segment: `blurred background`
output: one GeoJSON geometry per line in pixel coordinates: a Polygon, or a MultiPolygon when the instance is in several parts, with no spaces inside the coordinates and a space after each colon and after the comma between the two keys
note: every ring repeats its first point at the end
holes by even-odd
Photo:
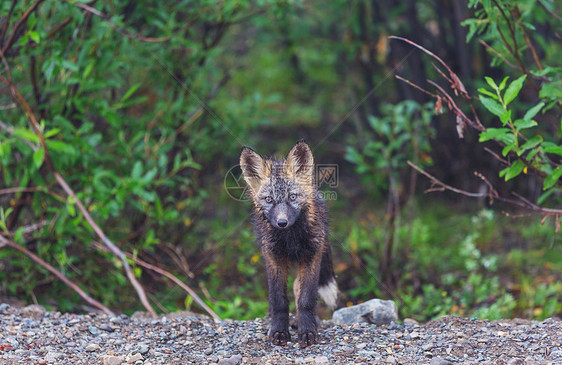
{"type": "MultiPolygon", "coordinates": [[[[562,25],[560,3],[550,0],[306,1],[118,1],[10,1],[0,3],[0,226],[2,237],[38,256],[112,310],[129,314],[143,309],[119,259],[106,251],[74,199],[62,188],[52,171],[59,172],[105,235],[126,253],[134,274],[159,314],[183,309],[204,312],[191,295],[160,274],[138,264],[138,259],[173,273],[196,292],[221,318],[245,319],[261,317],[267,314],[267,286],[264,266],[251,229],[251,203],[240,196],[238,158],[244,144],[265,155],[282,156],[302,137],[312,146],[316,163],[337,166],[337,182],[320,186],[330,194],[331,238],[343,307],[376,297],[396,300],[401,317],[424,321],[446,314],[491,318],[519,317],[541,319],[562,314],[562,254],[557,215],[548,216],[543,209],[560,207],[557,166],[560,160],[562,25]],[[461,125],[444,99],[439,100],[397,79],[396,74],[435,94],[432,79],[455,99],[459,108],[474,119],[468,100],[459,97],[433,65],[445,68],[421,50],[390,35],[405,37],[439,56],[462,81],[483,126],[514,134],[516,138],[481,137],[479,130],[461,125]],[[501,118],[478,100],[478,89],[500,90],[524,74],[527,80],[509,106],[509,117],[501,118]],[[431,181],[408,166],[408,160],[446,184],[482,196],[476,199],[445,190],[424,194],[431,181]],[[511,204],[486,197],[491,187],[473,173],[480,172],[500,196],[530,204],[511,204]],[[522,137],[516,118],[529,122],[522,137]],[[533,140],[541,140],[525,149],[518,139],[533,140]],[[541,101],[541,113],[526,114],[541,101]],[[506,177],[506,166],[519,170],[506,177]]],[[[0,243],[0,295],[62,311],[91,310],[73,290],[22,251],[0,243]]],[[[507,95],[494,98],[505,108],[507,95]]]]}

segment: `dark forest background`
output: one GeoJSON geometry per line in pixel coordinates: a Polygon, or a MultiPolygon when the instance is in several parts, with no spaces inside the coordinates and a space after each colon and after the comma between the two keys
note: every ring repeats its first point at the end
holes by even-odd
{"type": "Polygon", "coordinates": [[[337,182],[321,184],[331,212],[332,238],[342,307],[377,297],[396,300],[401,316],[427,320],[447,313],[484,318],[521,317],[541,319],[562,314],[562,253],[559,239],[562,75],[562,8],[553,0],[293,1],[99,1],[11,0],[0,5],[0,299],[39,303],[60,311],[165,312],[186,309],[234,319],[253,318],[267,314],[267,288],[263,262],[255,244],[250,221],[251,203],[243,196],[237,155],[245,144],[266,155],[283,155],[301,138],[308,140],[318,164],[338,166],[337,182]]]}

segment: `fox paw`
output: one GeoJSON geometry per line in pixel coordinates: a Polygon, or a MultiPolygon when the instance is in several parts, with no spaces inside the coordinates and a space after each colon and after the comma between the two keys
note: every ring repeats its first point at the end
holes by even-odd
{"type": "Polygon", "coordinates": [[[302,331],[304,332],[299,332],[298,336],[298,340],[301,348],[303,348],[307,347],[316,343],[317,339],[317,335],[315,332],[311,331],[302,331]]]}
{"type": "Polygon", "coordinates": [[[273,331],[270,335],[270,339],[273,344],[278,346],[282,346],[286,345],[287,342],[290,341],[290,335],[288,331],[289,330],[283,330],[281,331],[273,331]]]}

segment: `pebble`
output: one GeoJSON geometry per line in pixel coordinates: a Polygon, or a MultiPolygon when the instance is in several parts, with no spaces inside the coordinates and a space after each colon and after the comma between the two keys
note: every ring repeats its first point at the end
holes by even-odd
{"type": "Polygon", "coordinates": [[[100,348],[100,346],[98,344],[94,343],[90,343],[85,347],[85,351],[90,352],[94,352],[99,350],[100,348]]]}
{"type": "MultiPolygon", "coordinates": [[[[509,321],[494,322],[448,316],[426,323],[417,324],[413,322],[378,326],[368,324],[340,325],[324,320],[319,330],[319,343],[304,349],[292,342],[285,346],[273,346],[264,334],[269,328],[269,320],[231,321],[227,320],[217,323],[203,316],[185,315],[154,319],[140,314],[133,317],[119,316],[63,314],[56,312],[44,312],[39,319],[31,318],[29,308],[24,317],[22,309],[0,303],[0,364],[33,364],[48,365],[71,364],[133,365],[160,365],[213,363],[223,365],[254,364],[345,364],[358,363],[387,364],[418,364],[445,365],[465,363],[484,364],[504,363],[508,365],[554,363],[562,363],[562,346],[560,342],[561,320],[552,319],[541,322],[527,321],[523,324],[509,321]]],[[[296,340],[296,331],[291,329],[292,339],[296,340]]]]}

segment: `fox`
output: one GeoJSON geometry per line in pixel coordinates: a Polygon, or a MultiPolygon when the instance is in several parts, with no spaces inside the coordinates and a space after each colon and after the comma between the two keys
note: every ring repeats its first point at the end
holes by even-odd
{"type": "Polygon", "coordinates": [[[240,154],[240,165],[243,177],[248,187],[248,192],[254,206],[254,216],[253,223],[257,241],[263,257],[267,273],[269,314],[271,325],[268,333],[270,341],[275,345],[282,346],[291,341],[289,330],[289,302],[287,294],[288,271],[290,266],[297,266],[297,274],[292,287],[296,305],[296,320],[298,327],[298,343],[302,349],[318,342],[316,315],[318,296],[332,309],[336,307],[338,292],[332,261],[332,250],[328,239],[329,231],[328,211],[325,202],[319,194],[314,179],[314,161],[312,151],[304,139],[297,142],[282,160],[266,159],[249,147],[243,147],[240,154]]]}

